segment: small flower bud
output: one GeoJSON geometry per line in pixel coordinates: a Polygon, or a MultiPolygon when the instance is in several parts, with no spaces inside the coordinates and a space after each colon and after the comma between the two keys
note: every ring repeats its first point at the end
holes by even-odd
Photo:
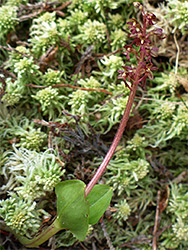
{"type": "Polygon", "coordinates": [[[154,25],[155,24],[157,19],[155,15],[152,13],[147,13],[146,18],[148,22],[149,25],[154,25]]]}
{"type": "Polygon", "coordinates": [[[140,8],[138,9],[143,10],[143,6],[138,2],[135,2],[133,3],[134,7],[140,8]]]}

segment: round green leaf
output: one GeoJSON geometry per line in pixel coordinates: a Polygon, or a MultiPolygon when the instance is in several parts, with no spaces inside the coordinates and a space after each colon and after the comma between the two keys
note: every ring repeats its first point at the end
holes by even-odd
{"type": "Polygon", "coordinates": [[[84,240],[88,229],[88,223],[89,205],[87,201],[85,199],[85,183],[79,180],[70,180],[68,181],[64,181],[56,185],[55,190],[57,197],[57,219],[62,229],[68,229],[80,240],[84,240]]]}
{"type": "Polygon", "coordinates": [[[89,203],[89,224],[93,225],[96,224],[101,217],[103,215],[110,203],[112,196],[113,193],[112,188],[106,185],[95,185],[94,187],[87,197],[88,198],[86,198],[89,203]]]}

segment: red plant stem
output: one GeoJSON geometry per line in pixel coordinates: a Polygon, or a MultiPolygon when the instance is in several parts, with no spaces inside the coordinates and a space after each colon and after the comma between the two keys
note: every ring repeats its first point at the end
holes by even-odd
{"type": "Polygon", "coordinates": [[[126,126],[133,103],[137,88],[137,84],[133,84],[131,92],[130,92],[126,107],[124,112],[123,117],[120,124],[113,141],[108,152],[105,157],[103,161],[99,167],[97,171],[89,183],[86,187],[85,192],[85,196],[87,197],[90,192],[95,185],[98,181],[105,170],[115,151],[123,134],[124,130],[126,126]]]}

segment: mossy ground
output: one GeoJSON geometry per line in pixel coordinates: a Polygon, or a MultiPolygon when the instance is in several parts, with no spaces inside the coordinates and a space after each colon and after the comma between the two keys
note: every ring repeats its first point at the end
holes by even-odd
{"type": "MultiPolygon", "coordinates": [[[[122,117],[129,93],[129,90],[118,77],[118,71],[124,63],[123,46],[130,43],[126,23],[131,17],[140,18],[140,14],[134,9],[132,0],[77,0],[71,1],[3,0],[0,9],[0,96],[0,163],[1,201],[16,196],[26,202],[29,192],[31,201],[36,203],[37,221],[33,228],[40,231],[52,221],[56,214],[56,198],[53,190],[56,183],[63,180],[76,178],[88,183],[105,155],[112,141],[122,117]]],[[[121,249],[129,250],[133,249],[186,250],[188,246],[188,199],[187,144],[188,136],[188,94],[187,61],[188,55],[187,44],[188,40],[186,19],[188,10],[187,1],[138,1],[143,3],[146,10],[154,13],[157,17],[159,27],[163,29],[167,36],[164,41],[153,40],[154,45],[159,48],[159,56],[152,61],[159,69],[154,74],[154,80],[148,81],[145,89],[138,88],[132,113],[120,144],[101,181],[113,187],[114,193],[111,203],[102,220],[96,225],[89,229],[88,235],[84,242],[79,242],[67,231],[61,232],[43,245],[40,249],[121,249]]],[[[24,249],[6,226],[11,207],[1,208],[2,217],[0,223],[2,249],[24,249]]],[[[23,229],[26,235],[32,235],[32,224],[29,228],[23,229]]],[[[132,58],[130,62],[134,63],[136,59],[132,58]]]]}

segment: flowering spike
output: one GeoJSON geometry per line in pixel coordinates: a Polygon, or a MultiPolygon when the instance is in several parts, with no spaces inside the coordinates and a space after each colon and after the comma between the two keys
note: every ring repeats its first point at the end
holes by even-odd
{"type": "Polygon", "coordinates": [[[135,56],[137,60],[137,64],[133,66],[123,66],[123,70],[118,71],[120,74],[118,78],[120,78],[124,80],[126,86],[129,86],[126,81],[130,82],[131,86],[136,84],[140,84],[144,87],[147,78],[153,79],[152,71],[156,70],[158,68],[153,66],[151,61],[152,57],[156,57],[157,55],[158,48],[153,47],[150,38],[151,35],[156,35],[160,39],[164,39],[165,37],[161,28],[154,29],[148,32],[147,29],[150,26],[154,25],[156,22],[156,16],[152,13],[145,12],[143,7],[139,2],[134,2],[134,6],[138,8],[142,11],[143,21],[141,25],[136,19],[132,18],[129,22],[128,20],[127,24],[130,32],[129,35],[130,38],[134,39],[130,45],[125,45],[124,47],[126,51],[123,53],[127,56],[127,61],[130,62],[130,56],[131,54],[135,56]],[[137,47],[138,49],[133,48],[133,45],[137,47]]]}
{"type": "MultiPolygon", "coordinates": [[[[135,1],[134,6],[139,8],[142,12],[143,20],[143,24],[141,24],[135,19],[131,19],[127,24],[130,31],[129,37],[134,39],[130,45],[125,45],[125,50],[124,54],[126,55],[129,65],[122,66],[123,70],[118,70],[119,74],[118,78],[123,80],[126,86],[131,90],[129,96],[127,103],[120,125],[112,143],[109,150],[95,174],[92,179],[87,186],[85,192],[86,197],[90,192],[101,176],[105,170],[115,151],[120,140],[122,136],[129,117],[130,112],[133,104],[138,84],[144,87],[147,77],[151,79],[153,78],[152,71],[156,69],[153,65],[151,61],[152,55],[156,56],[157,48],[153,47],[151,41],[149,38],[153,31],[147,32],[148,25],[153,25],[156,20],[155,15],[144,12],[143,6],[139,3],[135,1]],[[137,65],[130,65],[130,54],[135,55],[137,61],[137,65]],[[133,45],[137,47],[137,49],[133,48],[133,45]]],[[[159,30],[154,32],[159,33],[160,38],[162,32],[159,30]]],[[[138,179],[136,172],[133,176],[138,179]]]]}

